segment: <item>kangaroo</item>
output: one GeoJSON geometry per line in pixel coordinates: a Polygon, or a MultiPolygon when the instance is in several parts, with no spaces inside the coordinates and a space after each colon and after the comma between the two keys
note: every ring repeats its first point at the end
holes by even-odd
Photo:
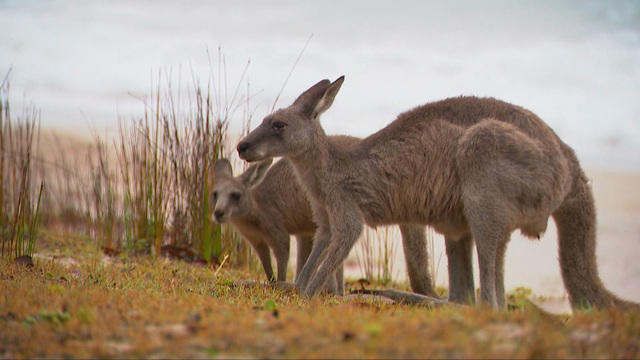
{"type": "MultiPolygon", "coordinates": [[[[459,97],[428,103],[401,114],[386,127],[362,140],[346,151],[330,144],[318,117],[331,106],[344,80],[341,76],[336,81],[322,80],[300,95],[292,104],[269,115],[237,145],[237,150],[241,158],[250,162],[273,156],[288,157],[308,192],[318,228],[311,253],[296,282],[304,294],[311,297],[344,260],[360,234],[364,223],[374,226],[392,223],[430,224],[451,243],[459,242],[455,252],[463,253],[469,260],[471,241],[475,241],[480,273],[480,293],[482,302],[492,307],[504,307],[504,254],[511,232],[519,228],[525,236],[536,238],[546,230],[548,219],[552,215],[558,228],[559,258],[563,280],[573,308],[589,307],[638,306],[620,299],[605,289],[598,275],[595,254],[595,206],[588,182],[573,151],[538,117],[528,110],[493,98],[459,97]]],[[[454,281],[465,281],[470,274],[466,262],[462,272],[455,273],[454,281]]]]}
{"type": "MultiPolygon", "coordinates": [[[[277,281],[286,281],[286,274],[289,255],[289,234],[295,235],[298,247],[296,274],[296,280],[311,251],[316,226],[313,220],[312,212],[303,190],[298,183],[295,173],[289,161],[283,159],[270,166],[272,159],[270,158],[251,166],[241,175],[234,178],[230,162],[225,159],[218,160],[214,166],[215,182],[212,197],[214,220],[219,223],[230,222],[255,249],[268,279],[275,282],[269,249],[274,253],[277,264],[277,281]]],[[[400,225],[410,283],[414,292],[430,296],[436,297],[428,270],[428,258],[424,226],[400,225]]],[[[349,136],[333,136],[328,139],[337,146],[347,147],[360,140],[349,136]]],[[[343,293],[343,275],[340,268],[335,277],[337,284],[330,283],[328,289],[343,293]]],[[[464,289],[465,293],[473,292],[473,284],[464,289]]]]}
{"type": "MultiPolygon", "coordinates": [[[[214,166],[214,188],[212,192],[213,218],[216,223],[231,222],[254,248],[260,260],[268,280],[272,282],[276,280],[272,270],[270,248],[274,254],[277,262],[277,281],[285,281],[289,257],[290,241],[290,233],[295,235],[298,248],[296,278],[310,253],[315,226],[310,216],[304,216],[310,212],[308,203],[299,187],[282,189],[287,179],[295,176],[286,160],[279,161],[270,168],[273,159],[271,158],[251,166],[241,175],[234,178],[231,163],[226,159],[219,159],[214,166]]],[[[330,292],[343,292],[342,270],[336,272],[336,282],[332,279],[327,287],[330,292]]]]}

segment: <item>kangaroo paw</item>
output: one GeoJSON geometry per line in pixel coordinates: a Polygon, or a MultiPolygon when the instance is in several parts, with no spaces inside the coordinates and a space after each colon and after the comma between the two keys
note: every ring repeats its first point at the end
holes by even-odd
{"type": "Polygon", "coordinates": [[[269,284],[275,289],[276,289],[291,293],[298,293],[299,289],[295,283],[291,283],[282,281],[278,281],[274,283],[269,284]]]}
{"type": "Polygon", "coordinates": [[[234,281],[227,286],[234,288],[236,287],[241,288],[268,287],[276,289],[293,292],[298,291],[298,287],[293,283],[285,282],[281,281],[273,282],[262,282],[254,280],[237,280],[239,281],[234,281]]]}
{"type": "Polygon", "coordinates": [[[267,283],[263,283],[259,281],[253,280],[238,280],[227,284],[227,286],[231,287],[232,288],[252,288],[260,286],[266,286],[269,284],[267,283]]]}

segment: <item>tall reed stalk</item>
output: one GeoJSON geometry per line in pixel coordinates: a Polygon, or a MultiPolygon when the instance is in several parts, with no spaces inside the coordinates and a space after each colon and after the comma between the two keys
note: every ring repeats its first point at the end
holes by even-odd
{"type": "Polygon", "coordinates": [[[382,285],[386,285],[393,281],[396,274],[395,260],[397,251],[397,232],[395,228],[385,227],[377,230],[367,227],[363,233],[356,250],[355,254],[362,273],[369,281],[374,281],[382,285]]]}
{"type": "MultiPolygon", "coordinates": [[[[360,270],[363,275],[367,280],[376,282],[383,285],[386,285],[393,281],[396,276],[397,267],[395,263],[398,257],[397,250],[397,245],[398,241],[402,241],[401,237],[396,227],[385,227],[377,229],[372,229],[367,227],[364,232],[356,247],[355,254],[360,270]]],[[[436,254],[434,230],[428,227],[425,232],[426,236],[426,249],[429,255],[429,273],[431,274],[432,286],[435,287],[440,268],[443,252],[436,254]]]]}
{"type": "Polygon", "coordinates": [[[37,183],[34,172],[35,167],[33,161],[37,149],[40,131],[39,126],[40,113],[34,106],[26,106],[21,116],[14,120],[9,102],[9,85],[6,78],[0,86],[0,243],[0,254],[5,257],[18,257],[24,255],[33,255],[39,222],[40,205],[44,188],[44,182],[37,183]]]}
{"type": "Polygon", "coordinates": [[[134,121],[130,127],[122,124],[119,132],[118,155],[120,174],[123,186],[123,208],[126,239],[126,243],[132,249],[152,252],[158,254],[163,243],[164,235],[168,217],[168,202],[167,195],[172,190],[167,187],[169,169],[165,149],[168,145],[168,136],[165,131],[167,119],[163,118],[164,114],[159,111],[161,94],[158,90],[155,112],[146,112],[143,118],[134,121]]]}

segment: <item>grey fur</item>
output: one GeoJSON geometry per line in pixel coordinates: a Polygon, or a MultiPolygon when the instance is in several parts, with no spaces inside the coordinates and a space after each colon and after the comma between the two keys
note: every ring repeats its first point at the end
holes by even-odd
{"type": "MultiPolygon", "coordinates": [[[[298,251],[297,257],[296,280],[311,251],[316,227],[309,204],[289,161],[284,158],[269,167],[272,160],[270,158],[251,166],[241,175],[234,178],[231,165],[227,159],[218,160],[214,166],[215,183],[213,191],[214,220],[221,223],[230,222],[255,249],[262,264],[268,279],[272,281],[276,280],[272,269],[269,248],[273,252],[277,263],[277,281],[286,281],[286,273],[289,256],[289,234],[296,235],[298,251]],[[231,198],[234,193],[240,196],[236,201],[231,198]]],[[[406,224],[401,226],[409,276],[413,291],[430,296],[436,296],[428,270],[428,260],[424,227],[406,224]]],[[[344,136],[329,137],[332,143],[340,147],[351,146],[360,139],[344,136]]],[[[336,292],[343,293],[341,267],[336,274],[336,292]]],[[[333,283],[328,288],[333,289],[333,283]]]]}
{"type": "MultiPolygon", "coordinates": [[[[548,218],[553,216],[558,228],[562,276],[573,307],[590,306],[601,307],[637,305],[619,299],[604,288],[598,275],[595,256],[595,208],[590,189],[574,152],[542,120],[526,109],[491,98],[461,97],[448,99],[420,106],[404,113],[386,127],[349,148],[340,148],[329,143],[319,121],[319,115],[331,105],[343,81],[343,76],[335,81],[323,80],[305,92],[290,106],[272,113],[237,146],[240,157],[248,161],[255,161],[268,156],[284,156],[290,159],[309,195],[318,229],[312,251],[296,282],[308,297],[314,295],[347,256],[366,223],[373,226],[394,223],[430,224],[450,242],[474,239],[479,260],[481,300],[491,307],[504,307],[504,254],[511,232],[519,228],[524,235],[536,238],[546,230],[548,218]]],[[[471,281],[468,275],[469,263],[451,270],[454,284],[463,285],[471,281]]],[[[447,252],[468,260],[470,244],[447,252]]]]}
{"type": "MultiPolygon", "coordinates": [[[[299,186],[290,187],[287,183],[292,181],[296,184],[294,174],[288,161],[282,160],[270,167],[273,159],[268,159],[250,166],[244,173],[236,177],[233,176],[231,164],[227,159],[220,159],[214,166],[215,181],[212,195],[214,221],[220,223],[231,222],[255,250],[262,264],[268,280],[275,281],[271,261],[270,249],[272,250],[277,262],[277,281],[286,282],[286,276],[290,246],[290,234],[295,235],[298,249],[296,276],[300,273],[312,246],[312,242],[315,226],[310,215],[310,208],[299,186]]],[[[343,293],[342,269],[335,274],[341,278],[327,285],[331,292],[343,293]]]]}

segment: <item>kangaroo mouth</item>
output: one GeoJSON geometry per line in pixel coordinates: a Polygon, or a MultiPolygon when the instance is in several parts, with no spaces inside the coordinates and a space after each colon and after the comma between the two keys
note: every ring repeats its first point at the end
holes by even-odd
{"type": "Polygon", "coordinates": [[[239,153],[239,155],[240,159],[251,162],[251,156],[247,153],[249,152],[241,152],[243,153],[239,153]]]}
{"type": "Polygon", "coordinates": [[[211,217],[211,221],[212,219],[213,223],[220,225],[225,223],[227,220],[227,216],[226,214],[219,216],[212,214],[211,217]]]}
{"type": "Polygon", "coordinates": [[[245,161],[249,162],[253,162],[262,160],[266,159],[266,157],[263,153],[259,151],[255,151],[252,149],[248,149],[248,150],[241,152],[238,153],[240,158],[245,161]]]}

